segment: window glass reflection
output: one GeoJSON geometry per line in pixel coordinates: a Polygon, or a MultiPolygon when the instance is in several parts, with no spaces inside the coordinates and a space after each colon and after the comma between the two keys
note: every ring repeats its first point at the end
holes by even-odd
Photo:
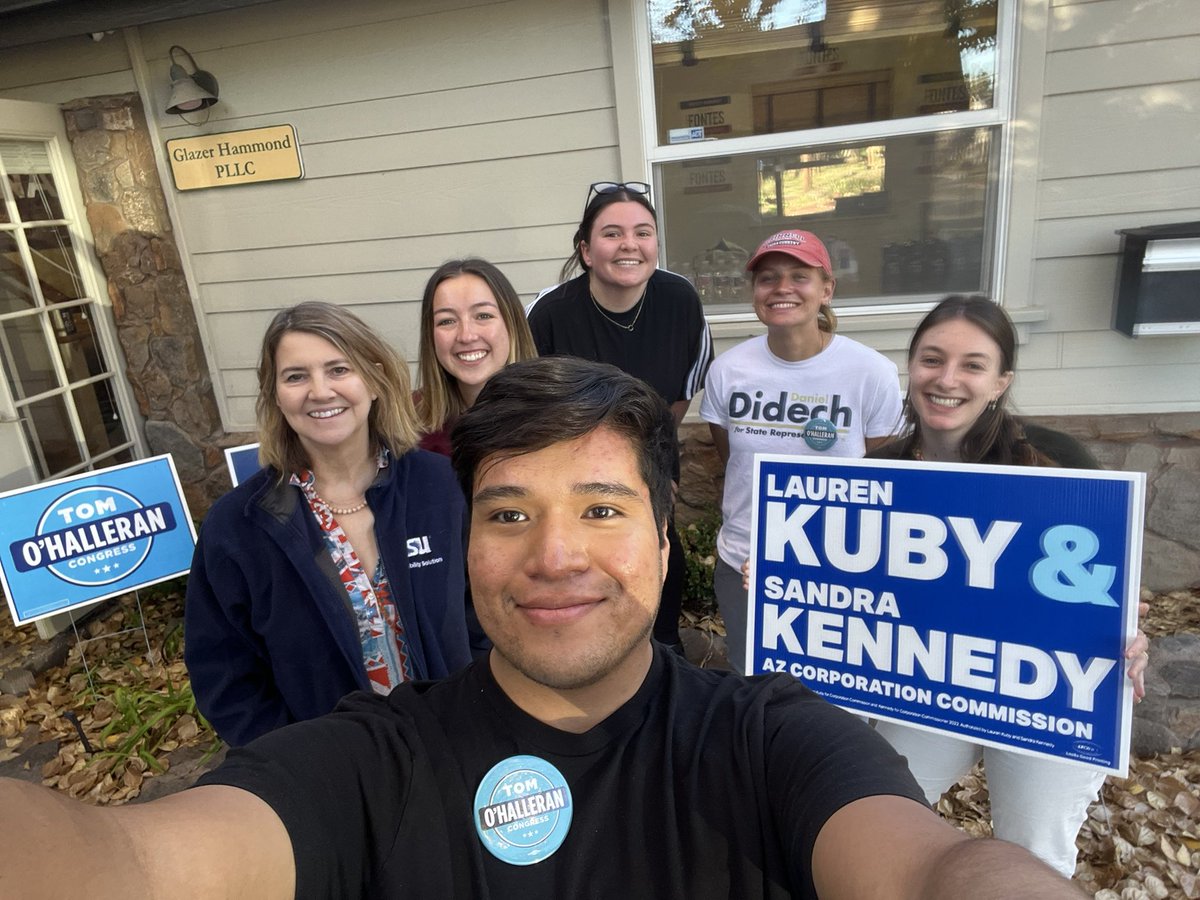
{"type": "Polygon", "coordinates": [[[997,0],[648,0],[653,56],[658,139],[661,144],[811,129],[992,107],[996,69],[997,0]]]}
{"type": "Polygon", "coordinates": [[[134,461],[134,457],[131,448],[125,448],[120,451],[104,457],[95,461],[95,469],[101,469],[106,468],[134,461]]]}
{"type": "Polygon", "coordinates": [[[837,212],[839,203],[863,208],[882,195],[885,169],[886,146],[882,143],[863,146],[796,154],[763,164],[760,173],[760,213],[766,216],[793,217],[837,212]]]}
{"type": "Polygon", "coordinates": [[[118,414],[115,398],[108,379],[78,388],[71,392],[83,431],[89,454],[95,456],[125,443],[127,439],[123,423],[118,414]]]}
{"type": "Polygon", "coordinates": [[[104,373],[106,369],[103,355],[92,327],[93,323],[91,305],[53,310],[49,313],[59,352],[69,382],[79,381],[104,373]]]}
{"type": "Polygon", "coordinates": [[[30,447],[39,449],[38,464],[41,478],[49,478],[82,462],[80,449],[74,437],[66,407],[65,399],[61,394],[31,403],[20,410],[30,447]]]}
{"type": "Polygon", "coordinates": [[[47,173],[8,175],[8,181],[16,203],[19,217],[22,222],[33,222],[47,220],[59,220],[64,218],[57,188],[51,175],[47,173]]]}
{"type": "Polygon", "coordinates": [[[26,233],[36,273],[45,301],[48,305],[69,300],[82,298],[84,294],[83,284],[76,266],[74,249],[68,229],[63,226],[28,228],[26,233]]]}
{"type": "Polygon", "coordinates": [[[46,336],[41,324],[41,314],[10,319],[0,324],[0,350],[8,383],[15,399],[19,400],[55,389],[59,386],[46,336]]]}
{"type": "MultiPolygon", "coordinates": [[[[0,166],[6,174],[6,178],[17,207],[20,220],[26,222],[57,220],[64,218],[58,188],[51,173],[51,166],[46,143],[41,141],[22,141],[0,140],[0,166]]],[[[0,221],[8,221],[7,212],[0,203],[0,221]]]]}
{"type": "Polygon", "coordinates": [[[995,129],[982,128],[900,137],[758,155],[724,156],[662,165],[664,265],[692,279],[710,312],[720,312],[721,305],[748,303],[741,271],[750,252],[769,234],[788,227],[814,231],[828,246],[838,279],[837,298],[842,305],[921,294],[985,290],[990,276],[990,227],[997,169],[995,129]]]}
{"type": "Polygon", "coordinates": [[[0,232],[0,313],[7,313],[35,307],[34,296],[20,256],[16,235],[10,232],[0,232]]]}

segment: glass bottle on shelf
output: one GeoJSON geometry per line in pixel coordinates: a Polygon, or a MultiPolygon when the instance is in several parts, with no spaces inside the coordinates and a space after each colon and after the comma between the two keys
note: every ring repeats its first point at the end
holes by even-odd
{"type": "Polygon", "coordinates": [[[703,303],[719,304],[740,302],[744,300],[744,268],[749,256],[747,250],[723,238],[714,245],[693,258],[694,285],[703,303]]]}

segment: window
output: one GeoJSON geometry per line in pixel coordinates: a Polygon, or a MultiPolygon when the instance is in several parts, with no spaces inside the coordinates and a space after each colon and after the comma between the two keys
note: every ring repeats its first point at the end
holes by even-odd
{"type": "Polygon", "coordinates": [[[130,460],[135,447],[119,407],[112,365],[104,352],[101,331],[104,327],[95,297],[88,295],[69,216],[65,210],[46,141],[0,140],[0,367],[4,371],[0,384],[0,479],[26,483],[130,460]]]}
{"type": "Polygon", "coordinates": [[[1001,149],[1007,122],[1002,107],[1000,0],[646,0],[653,66],[655,147],[651,149],[664,239],[663,265],[693,279],[710,313],[745,313],[747,296],[740,272],[749,254],[769,233],[789,227],[813,231],[827,243],[837,271],[839,307],[926,301],[947,292],[992,290],[1001,149]]]}

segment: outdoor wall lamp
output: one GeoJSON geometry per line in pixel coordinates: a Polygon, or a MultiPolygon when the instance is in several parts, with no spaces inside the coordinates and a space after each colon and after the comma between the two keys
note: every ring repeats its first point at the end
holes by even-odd
{"type": "Polygon", "coordinates": [[[217,102],[219,90],[217,80],[210,72],[198,69],[194,60],[188,51],[179,45],[174,45],[169,49],[171,89],[165,112],[180,115],[210,107],[217,102]],[[190,73],[176,58],[177,54],[182,54],[190,67],[190,73]]]}

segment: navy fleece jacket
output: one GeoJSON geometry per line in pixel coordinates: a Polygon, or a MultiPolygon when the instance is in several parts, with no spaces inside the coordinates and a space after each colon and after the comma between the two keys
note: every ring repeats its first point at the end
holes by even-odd
{"type": "MultiPolygon", "coordinates": [[[[188,582],[185,616],[185,658],[199,709],[226,742],[238,747],[277,727],[328,713],[347,692],[369,689],[357,630],[347,595],[323,541],[321,531],[298,487],[279,483],[275,470],[262,470],[216,502],[203,522],[188,582]]],[[[390,460],[366,495],[375,519],[375,532],[417,679],[440,679],[471,660],[465,576],[466,504],[446,458],[415,449],[390,460]]]]}

